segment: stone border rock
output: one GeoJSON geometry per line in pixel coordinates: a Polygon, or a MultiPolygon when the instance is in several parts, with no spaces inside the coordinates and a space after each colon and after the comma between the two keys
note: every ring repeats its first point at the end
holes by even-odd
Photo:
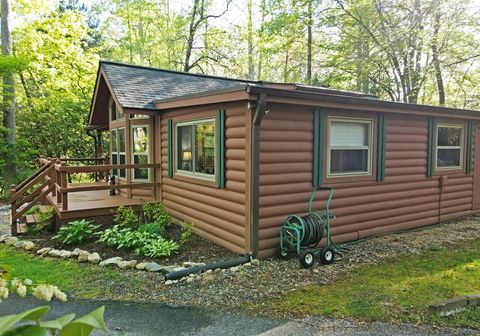
{"type": "MultiPolygon", "coordinates": [[[[174,272],[194,267],[207,265],[204,263],[200,263],[188,261],[182,263],[182,265],[161,265],[157,263],[149,261],[140,263],[136,260],[124,260],[120,257],[114,257],[103,260],[101,256],[95,252],[93,253],[77,248],[72,251],[64,250],[59,250],[49,247],[44,247],[34,252],[36,245],[31,241],[25,240],[21,240],[16,237],[8,235],[2,235],[0,238],[0,243],[5,243],[6,245],[21,249],[25,251],[30,252],[39,257],[48,257],[75,260],[81,263],[87,262],[104,267],[116,267],[123,270],[133,270],[153,272],[159,272],[166,274],[170,272],[174,272]]],[[[200,279],[204,276],[211,277],[213,273],[220,272],[227,272],[234,273],[240,270],[244,267],[258,266],[260,263],[258,259],[253,259],[252,261],[239,266],[232,267],[228,269],[222,269],[208,270],[204,272],[190,275],[178,280],[169,280],[165,281],[165,285],[171,285],[182,281],[191,282],[200,279]]]]}
{"type": "Polygon", "coordinates": [[[442,314],[446,314],[453,311],[457,310],[460,308],[467,308],[471,307],[480,306],[480,294],[474,294],[470,295],[467,295],[450,299],[440,303],[432,304],[428,307],[431,312],[442,314]]]}

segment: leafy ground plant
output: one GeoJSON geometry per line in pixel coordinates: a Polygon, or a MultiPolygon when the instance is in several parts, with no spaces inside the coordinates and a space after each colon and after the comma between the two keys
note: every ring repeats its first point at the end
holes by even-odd
{"type": "Polygon", "coordinates": [[[37,235],[45,231],[52,229],[53,222],[55,213],[53,209],[44,213],[40,213],[39,215],[40,217],[39,221],[32,225],[27,225],[27,234],[30,235],[37,235]]]}
{"type": "Polygon", "coordinates": [[[121,228],[117,225],[115,225],[111,228],[107,229],[100,233],[99,241],[104,243],[111,247],[133,249],[138,254],[142,254],[146,256],[155,257],[170,256],[174,251],[178,250],[179,246],[175,241],[164,239],[161,235],[145,230],[142,231],[141,228],[134,230],[127,228],[121,228]]]}
{"type": "Polygon", "coordinates": [[[181,243],[182,245],[188,242],[193,232],[193,223],[182,222],[181,225],[182,230],[181,235],[181,243]]]}
{"type": "Polygon", "coordinates": [[[159,227],[163,229],[170,225],[172,221],[171,216],[167,212],[164,204],[158,202],[156,203],[145,203],[143,206],[144,219],[145,223],[156,223],[159,227]]]}
{"type": "Polygon", "coordinates": [[[133,229],[138,228],[138,227],[140,223],[140,219],[139,217],[131,207],[119,206],[115,214],[114,221],[115,224],[122,228],[128,228],[133,229]]]}
{"type": "Polygon", "coordinates": [[[60,228],[58,232],[52,239],[57,239],[68,245],[72,244],[76,244],[84,241],[91,236],[101,225],[95,225],[91,222],[84,219],[81,220],[73,221],[64,226],[60,228]]]}
{"type": "Polygon", "coordinates": [[[98,329],[107,332],[108,330],[104,320],[104,305],[78,319],[75,320],[75,314],[68,314],[60,317],[54,320],[46,321],[41,321],[41,318],[51,309],[47,306],[42,306],[17,314],[0,317],[0,335],[7,336],[46,336],[50,335],[73,336],[89,336],[94,329],[98,329]]]}

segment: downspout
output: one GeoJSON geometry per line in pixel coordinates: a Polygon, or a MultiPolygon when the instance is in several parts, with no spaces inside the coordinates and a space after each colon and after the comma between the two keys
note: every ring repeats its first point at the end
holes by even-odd
{"type": "Polygon", "coordinates": [[[266,93],[260,93],[257,101],[257,105],[253,116],[252,125],[251,152],[251,177],[250,181],[251,185],[250,210],[250,223],[251,227],[250,232],[251,239],[250,240],[250,251],[254,258],[256,258],[259,251],[259,199],[260,187],[259,183],[260,167],[260,126],[264,116],[267,113],[266,108],[266,93]]]}

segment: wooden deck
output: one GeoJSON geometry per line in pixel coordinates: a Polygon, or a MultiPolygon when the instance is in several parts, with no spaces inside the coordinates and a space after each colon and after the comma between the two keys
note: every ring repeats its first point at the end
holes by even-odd
{"type": "MultiPolygon", "coordinates": [[[[52,197],[51,193],[47,195],[47,199],[54,208],[61,220],[81,218],[97,216],[108,215],[112,214],[115,209],[120,206],[139,206],[148,201],[153,200],[150,198],[134,198],[130,199],[120,195],[118,190],[114,196],[110,196],[108,190],[93,190],[89,191],[72,192],[68,193],[68,210],[62,210],[62,204],[56,202],[56,197],[52,197]]],[[[92,186],[105,186],[106,182],[96,182],[94,183],[83,184],[77,183],[73,184],[69,184],[69,187],[92,186]]]]}

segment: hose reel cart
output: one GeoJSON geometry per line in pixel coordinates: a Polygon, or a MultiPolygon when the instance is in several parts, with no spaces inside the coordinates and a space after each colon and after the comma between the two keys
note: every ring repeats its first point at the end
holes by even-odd
{"type": "Polygon", "coordinates": [[[335,253],[340,254],[344,249],[336,246],[331,239],[330,234],[330,221],[336,217],[330,210],[330,205],[334,192],[333,188],[327,187],[315,187],[310,198],[308,205],[308,212],[306,216],[292,215],[287,216],[280,230],[280,244],[278,248],[278,255],[282,258],[288,258],[290,253],[296,253],[299,257],[301,265],[305,268],[312,267],[315,261],[315,257],[319,257],[323,264],[329,264],[333,262],[335,253]],[[317,192],[323,190],[329,191],[325,212],[314,212],[312,208],[317,192]],[[322,248],[316,246],[324,238],[326,238],[326,246],[322,248]]]}

